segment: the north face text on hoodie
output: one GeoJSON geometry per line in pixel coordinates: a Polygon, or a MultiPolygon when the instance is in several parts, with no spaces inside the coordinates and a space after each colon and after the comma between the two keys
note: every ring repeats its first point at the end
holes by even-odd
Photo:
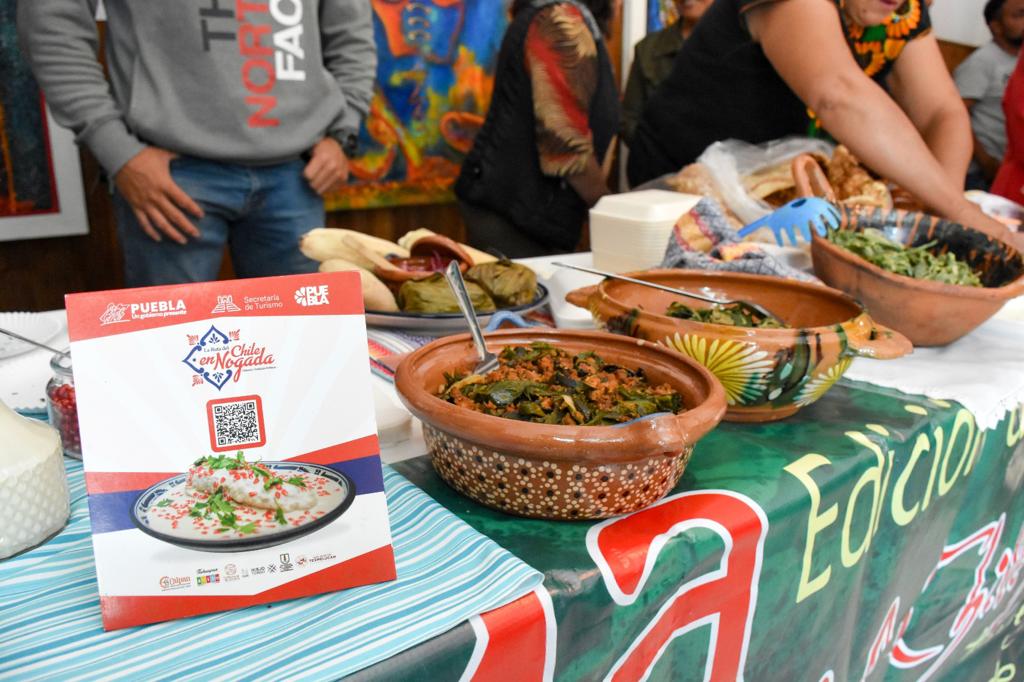
{"type": "Polygon", "coordinates": [[[199,9],[203,49],[208,52],[215,48],[217,41],[235,43],[244,60],[240,76],[243,85],[248,94],[244,101],[254,109],[246,121],[250,128],[274,127],[279,125],[279,119],[271,116],[278,103],[274,91],[278,81],[305,81],[303,38],[303,4],[298,0],[269,0],[265,2],[255,2],[244,0],[208,0],[208,5],[199,9]]]}

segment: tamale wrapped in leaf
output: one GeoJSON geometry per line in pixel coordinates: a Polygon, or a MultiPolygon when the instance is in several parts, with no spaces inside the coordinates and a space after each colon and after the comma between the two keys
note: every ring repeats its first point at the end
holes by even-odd
{"type": "Polygon", "coordinates": [[[518,306],[529,303],[534,299],[537,285],[536,274],[528,267],[504,259],[502,260],[474,265],[465,274],[465,278],[479,284],[500,307],[518,306]]]}
{"type": "MultiPolygon", "coordinates": [[[[401,287],[398,296],[398,304],[402,311],[408,313],[459,313],[460,309],[456,299],[443,275],[438,273],[427,278],[406,281],[401,287]]],[[[493,312],[496,308],[495,303],[482,287],[471,281],[466,281],[466,287],[475,311],[480,312],[493,312]]]]}

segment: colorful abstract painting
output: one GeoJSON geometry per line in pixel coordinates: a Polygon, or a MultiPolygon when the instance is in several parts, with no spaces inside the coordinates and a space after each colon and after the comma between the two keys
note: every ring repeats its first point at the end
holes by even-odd
{"type": "Polygon", "coordinates": [[[327,198],[328,210],[449,202],[453,200],[452,188],[462,161],[484,119],[491,96],[497,53],[508,22],[508,0],[372,0],[378,56],[377,81],[369,115],[360,134],[360,154],[352,161],[350,182],[343,190],[327,198]]]}
{"type": "Polygon", "coordinates": [[[678,13],[672,0],[648,0],[647,27],[648,33],[655,32],[673,23],[678,17],[678,13]]]}
{"type": "Polygon", "coordinates": [[[46,117],[41,93],[18,46],[15,22],[15,0],[0,0],[0,111],[0,218],[60,212],[46,117]]]}

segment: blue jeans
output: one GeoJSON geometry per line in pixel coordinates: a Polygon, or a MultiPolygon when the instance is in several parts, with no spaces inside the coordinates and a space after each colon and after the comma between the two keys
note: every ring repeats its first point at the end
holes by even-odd
{"type": "Polygon", "coordinates": [[[305,257],[298,249],[298,238],[308,230],[324,225],[325,215],[322,198],[314,192],[302,175],[305,161],[299,160],[268,166],[249,166],[216,162],[190,157],[181,157],[171,161],[171,178],[206,212],[202,219],[191,218],[202,235],[181,245],[166,237],[157,243],[144,233],[129,205],[119,193],[114,195],[115,211],[124,258],[126,286],[131,287],[217,280],[226,244],[230,249],[233,267],[238,277],[254,277],[316,272],[317,263],[305,257]]]}

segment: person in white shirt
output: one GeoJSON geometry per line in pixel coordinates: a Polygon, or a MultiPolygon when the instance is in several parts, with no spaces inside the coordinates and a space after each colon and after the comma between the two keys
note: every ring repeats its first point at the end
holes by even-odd
{"type": "Polygon", "coordinates": [[[955,82],[970,114],[973,137],[973,157],[966,181],[967,189],[988,189],[1004,156],[1007,141],[1002,101],[1007,81],[1014,69],[1019,51],[1024,40],[1024,0],[988,0],[984,9],[984,16],[994,39],[974,51],[954,72],[955,82]]]}

